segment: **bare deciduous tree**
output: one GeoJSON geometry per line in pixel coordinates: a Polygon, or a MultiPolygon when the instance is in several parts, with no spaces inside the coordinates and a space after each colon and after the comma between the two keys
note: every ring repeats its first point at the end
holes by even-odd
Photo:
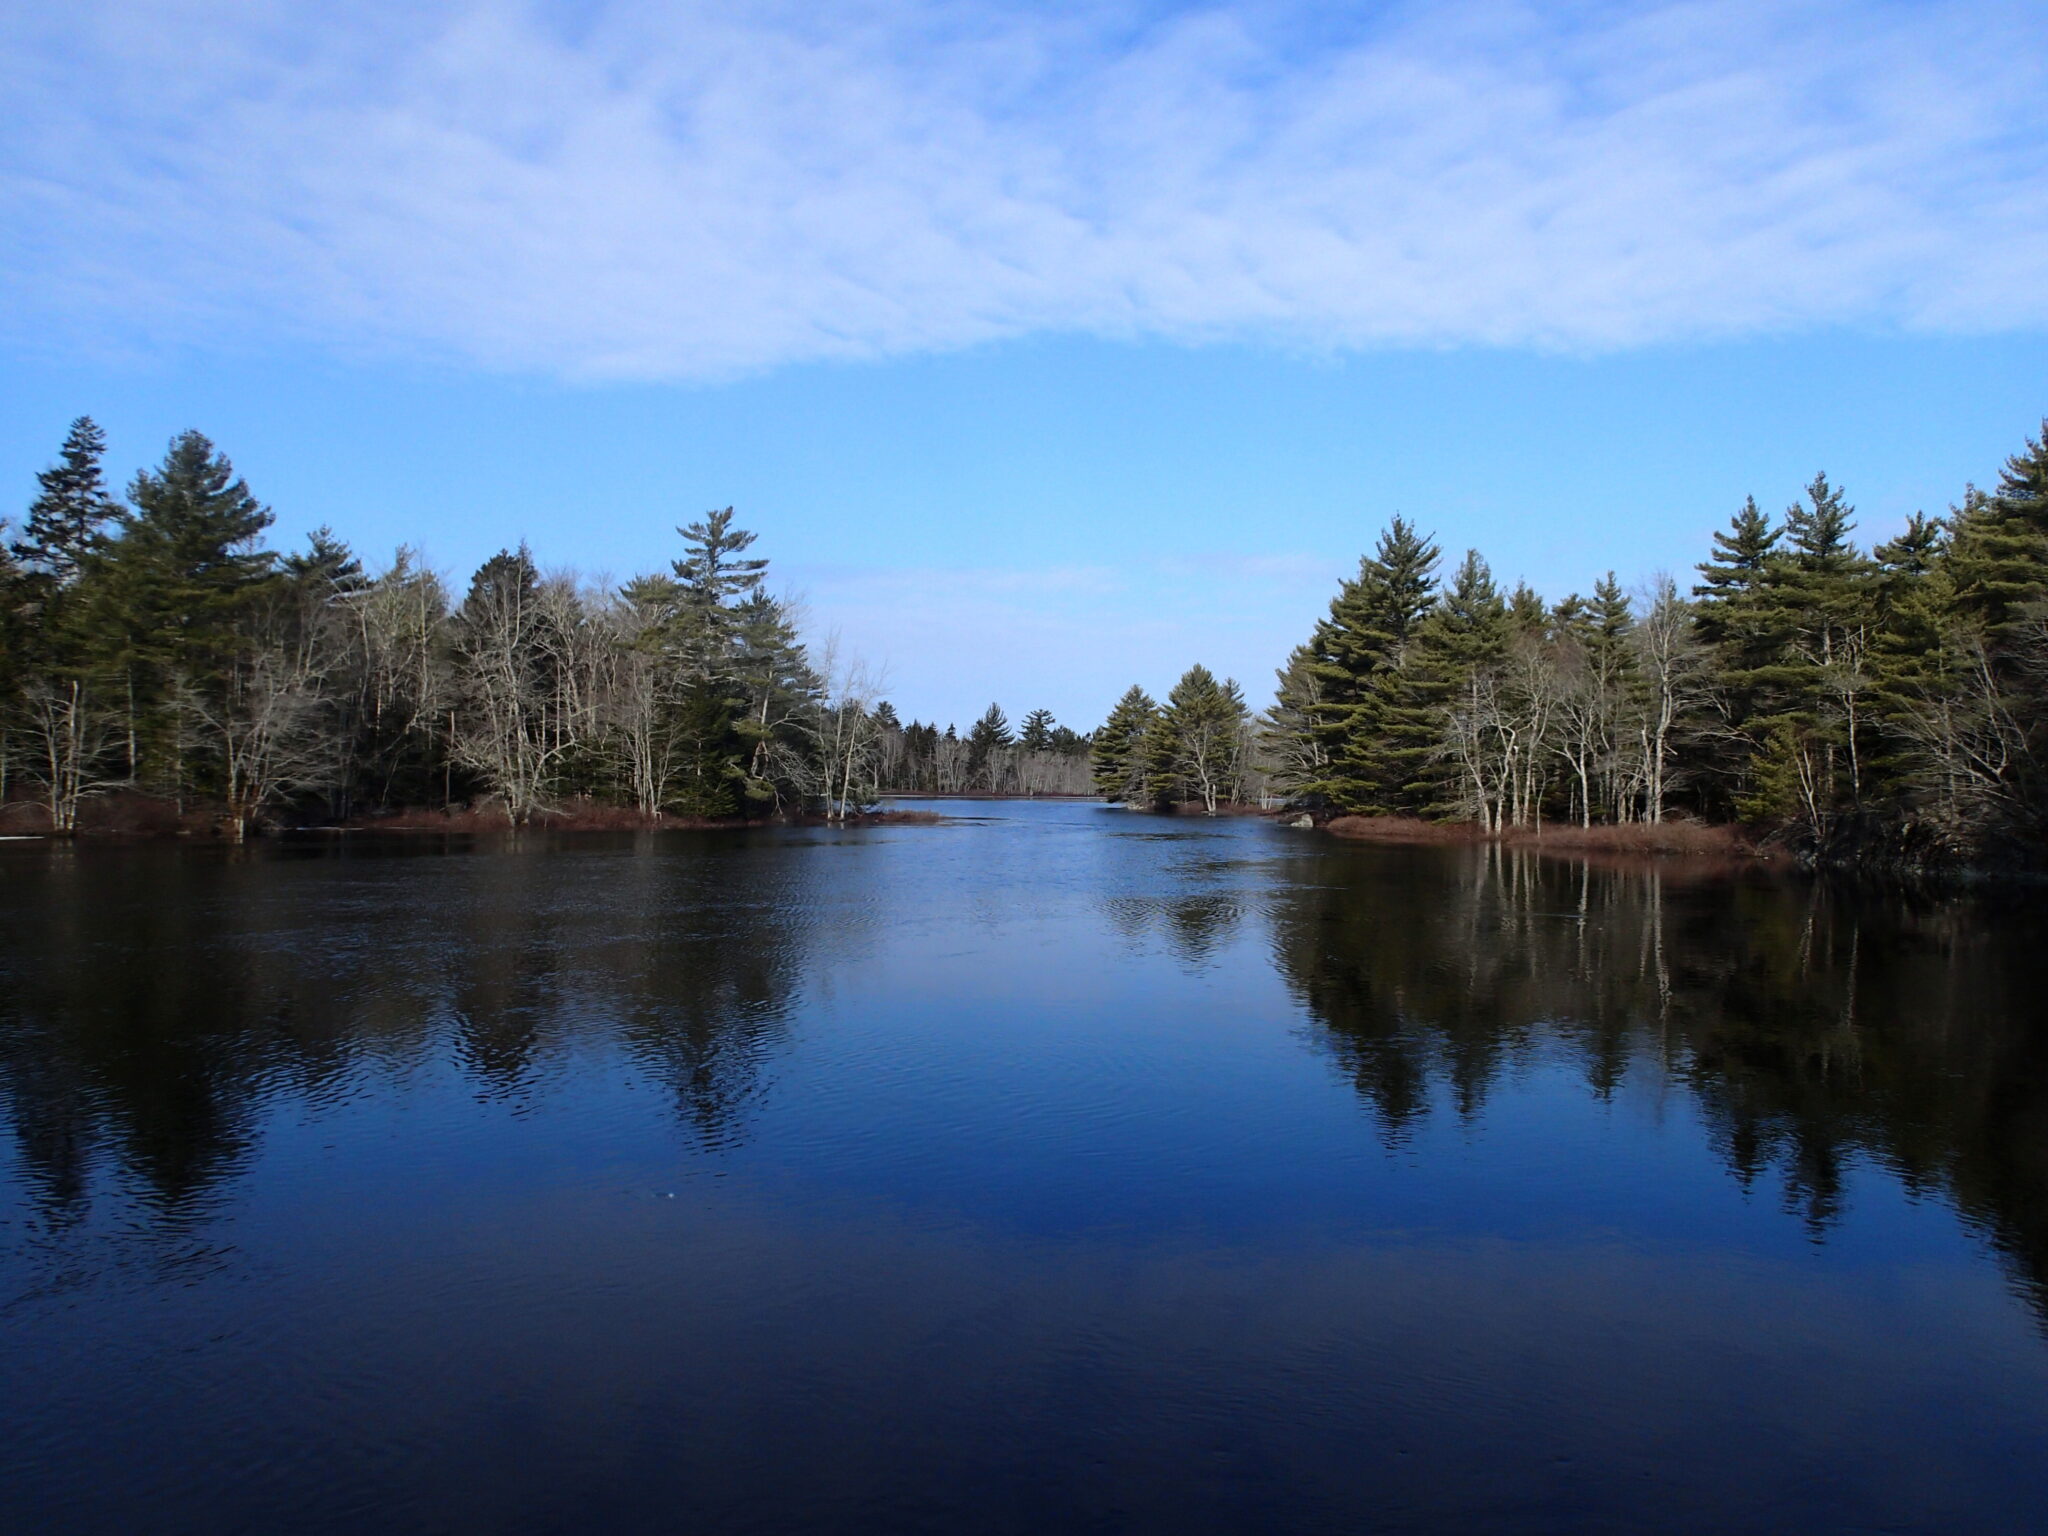
{"type": "Polygon", "coordinates": [[[1705,698],[1707,658],[1695,632],[1690,607],[1679,596],[1671,577],[1661,574],[1652,580],[1641,620],[1632,631],[1638,673],[1643,681],[1643,704],[1637,728],[1642,773],[1643,819],[1659,824],[1665,816],[1675,735],[1683,719],[1705,698]]]}
{"type": "Polygon", "coordinates": [[[81,802],[127,782],[125,776],[113,773],[109,760],[123,739],[123,720],[120,712],[102,707],[80,679],[33,678],[23,689],[19,736],[29,745],[24,770],[42,786],[54,833],[66,837],[76,833],[81,802]]]}

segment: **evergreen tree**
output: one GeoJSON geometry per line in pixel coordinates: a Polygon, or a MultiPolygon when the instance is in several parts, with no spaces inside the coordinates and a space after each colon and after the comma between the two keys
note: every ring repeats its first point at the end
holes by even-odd
{"type": "Polygon", "coordinates": [[[1782,530],[1774,526],[1751,496],[1731,520],[1730,529],[1713,534],[1714,554],[1697,568],[1702,579],[1692,592],[1698,598],[1697,621],[1702,639],[1725,657],[1729,665],[1737,670],[1762,664],[1773,647],[1773,638],[1759,623],[1755,609],[1777,555],[1782,530]]]}
{"type": "Polygon", "coordinates": [[[1872,556],[1888,578],[1919,578],[1930,574],[1946,549],[1946,525],[1942,519],[1929,517],[1917,510],[1910,518],[1907,526],[1898,537],[1876,547],[1872,556]]]}
{"type": "MultiPolygon", "coordinates": [[[[1454,769],[1444,750],[1448,733],[1462,740],[1461,758],[1468,773],[1480,752],[1488,761],[1499,755],[1495,741],[1504,725],[1497,677],[1514,634],[1531,626],[1541,632],[1548,612],[1526,587],[1518,588],[1515,611],[1502,599],[1489,568],[1477,550],[1468,550],[1454,575],[1416,631],[1414,644],[1391,680],[1382,717],[1386,760],[1400,774],[1382,798],[1385,809],[1442,814],[1464,799],[1463,774],[1454,769]]],[[[1499,796],[1489,790],[1480,800],[1489,804],[1499,796]]]]}
{"type": "Polygon", "coordinates": [[[741,727],[740,701],[724,680],[699,675],[685,680],[675,706],[674,719],[678,750],[677,770],[669,806],[685,816],[710,818],[731,817],[741,812],[748,787],[746,764],[751,744],[741,727]]]}
{"type": "Polygon", "coordinates": [[[1734,667],[1723,666],[1747,707],[1740,728],[1756,754],[1738,805],[1748,820],[1796,826],[1801,837],[1823,844],[1844,830],[1842,817],[1860,815],[1865,801],[1864,769],[1880,704],[1871,644],[1878,592],[1875,567],[1852,545],[1853,509],[1822,473],[1808,486],[1808,501],[1789,507],[1783,524],[1787,548],[1769,563],[1762,587],[1749,600],[1752,636],[1770,636],[1772,647],[1760,661],[1738,656],[1734,667]],[[1785,785],[1797,786],[1797,794],[1787,798],[1785,785]]]}
{"type": "Polygon", "coordinates": [[[1144,743],[1158,714],[1158,704],[1135,683],[1125,692],[1102,726],[1094,732],[1090,754],[1094,780],[1099,794],[1114,803],[1140,804],[1149,798],[1149,776],[1144,743]]]}
{"type": "Polygon", "coordinates": [[[75,579],[83,563],[104,544],[107,528],[119,519],[120,507],[107,492],[102,469],[105,446],[104,434],[89,416],[82,416],[73,422],[60,452],[60,463],[36,475],[40,492],[30,505],[22,538],[12,546],[17,559],[48,576],[58,587],[67,586],[75,579]]]}
{"type": "Polygon", "coordinates": [[[1013,745],[1014,739],[1006,716],[998,704],[993,703],[971,729],[968,738],[968,776],[971,783],[993,787],[993,777],[999,753],[1013,745]]]}
{"type": "Polygon", "coordinates": [[[1593,600],[1589,610],[1589,639],[1600,648],[1619,650],[1624,648],[1626,637],[1634,622],[1630,600],[1618,582],[1614,572],[1610,569],[1595,586],[1593,600]]]}
{"type": "Polygon", "coordinates": [[[1220,803],[1236,798],[1241,767],[1241,752],[1248,713],[1239,687],[1233,680],[1220,681],[1205,667],[1196,663],[1178,680],[1156,722],[1151,750],[1165,778],[1178,787],[1180,799],[1201,801],[1208,815],[1214,815],[1220,803]]]}
{"type": "Polygon", "coordinates": [[[801,762],[809,750],[802,738],[802,721],[818,702],[824,691],[788,608],[757,588],[732,611],[734,672],[740,706],[734,725],[744,756],[743,791],[749,815],[780,807],[793,791],[785,771],[778,777],[777,765],[801,762]]]}
{"type": "Polygon", "coordinates": [[[271,576],[275,558],[257,543],[274,518],[234,473],[231,463],[199,432],[187,432],[174,439],[159,470],[139,472],[128,492],[133,511],[125,517],[125,529],[106,554],[113,590],[127,623],[126,649],[140,658],[192,675],[201,675],[223,646],[250,588],[271,576]]]}
{"type": "Polygon", "coordinates": [[[1732,519],[1729,530],[1712,535],[1713,555],[1698,567],[1703,582],[1693,589],[1693,595],[1708,605],[1729,600],[1759,584],[1781,537],[1751,495],[1732,519]]]}
{"type": "Polygon", "coordinates": [[[761,589],[769,562],[762,558],[743,558],[745,551],[755,543],[756,534],[733,527],[734,507],[708,512],[703,520],[676,529],[686,542],[685,556],[673,563],[673,570],[689,603],[703,609],[719,609],[742,602],[761,589]]]}
{"type": "Polygon", "coordinates": [[[120,536],[84,557],[81,597],[99,671],[125,700],[131,773],[175,793],[184,793],[186,757],[172,702],[183,689],[205,696],[216,693],[238,644],[235,630],[254,591],[274,575],[274,557],[258,544],[273,518],[207,438],[193,430],[174,438],[159,469],[139,472],[130,487],[120,536]]]}
{"type": "Polygon", "coordinates": [[[1063,757],[1077,757],[1088,754],[1091,743],[1089,738],[1064,725],[1055,725],[1047,742],[1049,750],[1063,757]]]}
{"type": "Polygon", "coordinates": [[[1276,786],[1294,798],[1308,799],[1325,782],[1328,759],[1325,739],[1316,727],[1315,706],[1321,701],[1321,685],[1310,646],[1302,645],[1292,650],[1285,665],[1277,670],[1275,698],[1260,726],[1259,743],[1270,764],[1276,786]]]}
{"type": "Polygon", "coordinates": [[[289,582],[324,601],[333,597],[345,597],[365,590],[370,584],[360,560],[345,542],[338,538],[330,527],[323,525],[308,535],[308,549],[303,553],[293,553],[284,557],[279,568],[289,582]]]}
{"type": "Polygon", "coordinates": [[[2039,605],[2048,599],[2048,421],[2044,421],[2040,439],[2028,441],[2024,451],[2007,459],[1996,491],[1987,496],[1973,490],[1954,514],[1948,562],[1958,615],[1975,624],[2001,653],[2036,617],[2039,605]]]}
{"type": "Polygon", "coordinates": [[[1874,683],[1873,708],[1878,723],[1868,765],[1875,790],[1902,811],[1919,799],[1914,779],[1918,765],[1912,743],[1914,717],[1928,698],[1939,694],[1959,660],[1954,641],[1954,593],[1947,565],[1947,529],[1944,520],[1915,512],[1899,536],[1874,548],[1874,617],[1870,655],[1874,683]]]}
{"type": "Polygon", "coordinates": [[[1713,556],[1697,567],[1702,579],[1692,590],[1699,601],[1694,610],[1696,631],[1713,655],[1723,728],[1702,755],[1708,808],[1725,816],[1741,794],[1751,761],[1770,728],[1752,729],[1753,722],[1770,714],[1771,705],[1764,693],[1767,669],[1777,661],[1789,637],[1770,587],[1782,560],[1783,529],[1774,525],[1751,496],[1731,520],[1729,530],[1713,535],[1713,556]]]}
{"type": "Polygon", "coordinates": [[[29,743],[33,774],[40,774],[50,790],[53,826],[66,833],[73,827],[78,798],[66,788],[106,782],[98,750],[105,737],[102,686],[91,660],[104,613],[96,625],[77,586],[81,569],[104,547],[107,527],[118,519],[119,507],[107,493],[101,469],[105,437],[88,416],[73,421],[56,465],[36,475],[38,487],[19,540],[0,544],[0,801],[4,801],[15,742],[29,743]],[[25,731],[9,730],[11,712],[23,709],[25,731]],[[53,755],[70,766],[52,770],[53,755]]]}
{"type": "MultiPolygon", "coordinates": [[[[1448,774],[1442,752],[1446,713],[1457,707],[1471,708],[1469,696],[1483,677],[1490,678],[1503,660],[1517,618],[1500,595],[1489,568],[1477,550],[1468,550],[1449,584],[1416,628],[1412,644],[1387,681],[1376,727],[1385,774],[1379,808],[1386,811],[1440,812],[1447,808],[1448,774]]],[[[1533,618],[1526,600],[1519,620],[1540,626],[1547,615],[1538,602],[1533,618]]]]}
{"type": "Polygon", "coordinates": [[[1050,749],[1055,722],[1051,710],[1041,708],[1028,712],[1018,738],[1018,743],[1024,750],[1032,752],[1044,752],[1050,749]]]}
{"type": "Polygon", "coordinates": [[[1307,667],[1320,695],[1307,709],[1322,752],[1322,778],[1302,787],[1302,795],[1338,810],[1371,813],[1406,807],[1419,763],[1430,752],[1434,723],[1418,717],[1398,674],[1416,630],[1434,600],[1438,547],[1398,516],[1381,536],[1374,554],[1362,559],[1357,577],[1346,581],[1310,640],[1307,667]]]}
{"type": "Polygon", "coordinates": [[[1549,630],[1551,617],[1549,608],[1539,594],[1525,582],[1519,582],[1505,604],[1505,617],[1507,628],[1511,634],[1537,638],[1543,637],[1549,630]]]}
{"type": "Polygon", "coordinates": [[[0,539],[0,804],[4,804],[12,762],[8,728],[13,704],[31,671],[31,648],[38,636],[38,604],[32,595],[29,574],[17,563],[4,539],[0,539]]]}

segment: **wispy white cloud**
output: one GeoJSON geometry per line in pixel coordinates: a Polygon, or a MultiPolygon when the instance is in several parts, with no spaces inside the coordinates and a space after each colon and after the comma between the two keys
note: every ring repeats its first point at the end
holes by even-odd
{"type": "Polygon", "coordinates": [[[2034,328],[2048,319],[2048,13],[2033,5],[1925,3],[1444,4],[1388,7],[1354,17],[1281,1],[1215,6],[697,3],[263,5],[240,0],[74,0],[0,21],[0,188],[7,331],[117,344],[295,339],[581,377],[707,378],[795,361],[946,348],[1039,331],[1261,338],[1308,348],[1474,342],[1594,348],[1832,323],[1939,329],[2034,328]]]}

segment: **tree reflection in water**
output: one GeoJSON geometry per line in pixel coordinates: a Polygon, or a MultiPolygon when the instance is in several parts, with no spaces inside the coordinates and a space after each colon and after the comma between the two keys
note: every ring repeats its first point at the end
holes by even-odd
{"type": "Polygon", "coordinates": [[[736,894],[726,859],[407,857],[384,848],[375,859],[344,860],[361,879],[335,879],[330,857],[323,878],[298,881],[275,855],[183,856],[184,850],[57,850],[41,874],[37,901],[10,910],[12,963],[0,991],[0,1093],[42,1220],[57,1226],[83,1215],[96,1166],[131,1183],[160,1223],[196,1216],[251,1155],[255,1120],[271,1101],[292,1095],[313,1104],[353,1090],[367,1074],[418,1071],[443,1050],[481,1098],[520,1107],[548,1081],[543,1063],[572,1049],[617,1047],[675,1096],[680,1121],[701,1146],[727,1145],[742,1134],[764,1059],[775,1050],[799,980],[810,926],[803,887],[787,868],[750,869],[747,890],[736,894]]]}
{"type": "Polygon", "coordinates": [[[1305,855],[1285,864],[1272,905],[1276,963],[1393,1146],[1405,1142],[1443,1096],[1457,1115],[1476,1118],[1502,1075],[1548,1049],[1568,1051],[1594,1095],[1610,1096],[1630,1073],[1650,1072],[1696,1097],[1719,1155],[1746,1186],[1775,1174],[1787,1204],[1822,1238],[1842,1210],[1845,1167],[1862,1158],[1889,1170],[1909,1191],[1942,1194],[1996,1247],[2044,1320],[2048,1320],[2048,1032],[2042,1029],[2041,903],[2018,895],[1936,897],[1700,867],[1677,861],[1603,866],[1517,851],[1359,848],[1305,855]]]}

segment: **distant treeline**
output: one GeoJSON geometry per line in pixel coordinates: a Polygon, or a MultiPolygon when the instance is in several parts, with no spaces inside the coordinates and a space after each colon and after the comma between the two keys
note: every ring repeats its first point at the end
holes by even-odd
{"type": "Polygon", "coordinates": [[[952,794],[967,793],[1030,795],[1046,794],[1087,795],[1093,789],[1088,759],[1092,739],[1055,722],[1052,712],[1043,708],[1029,712],[1016,732],[999,704],[991,704],[963,738],[951,723],[942,731],[934,724],[901,724],[893,708],[885,701],[874,709],[880,787],[888,792],[952,794]]]}
{"type": "MultiPolygon", "coordinates": [[[[1438,546],[1397,517],[1284,668],[1260,740],[1278,784],[1297,804],[1331,813],[1472,819],[1491,831],[1561,818],[1584,824],[1689,817],[1745,825],[1816,860],[2043,862],[2048,806],[2048,423],[2042,437],[2007,462],[1992,492],[1971,487],[1945,517],[1914,516],[1901,534],[1865,553],[1852,541],[1853,507],[1823,474],[1775,521],[1749,500],[1720,534],[1689,592],[1663,577],[1634,599],[1609,574],[1586,595],[1549,604],[1524,585],[1503,594],[1476,550],[1440,581],[1438,546]]],[[[1097,760],[1114,787],[1133,756],[1156,762],[1144,698],[1134,694],[1098,737],[1097,760]]]]}
{"type": "Polygon", "coordinates": [[[326,528],[284,556],[261,543],[273,517],[206,437],[187,432],[116,501],[103,480],[104,435],[81,417],[12,540],[0,539],[0,802],[37,805],[52,831],[73,833],[96,799],[114,790],[241,832],[265,819],[334,821],[406,810],[485,805],[516,823],[568,811],[621,806],[639,815],[718,819],[858,813],[885,788],[1037,792],[1085,785],[1085,741],[1035,711],[1016,737],[995,708],[968,735],[899,721],[862,668],[806,649],[790,609],[765,591],[766,565],[727,507],[679,530],[684,548],[669,570],[605,590],[539,568],[523,545],[486,560],[459,596],[406,548],[376,574],[326,528]]]}

